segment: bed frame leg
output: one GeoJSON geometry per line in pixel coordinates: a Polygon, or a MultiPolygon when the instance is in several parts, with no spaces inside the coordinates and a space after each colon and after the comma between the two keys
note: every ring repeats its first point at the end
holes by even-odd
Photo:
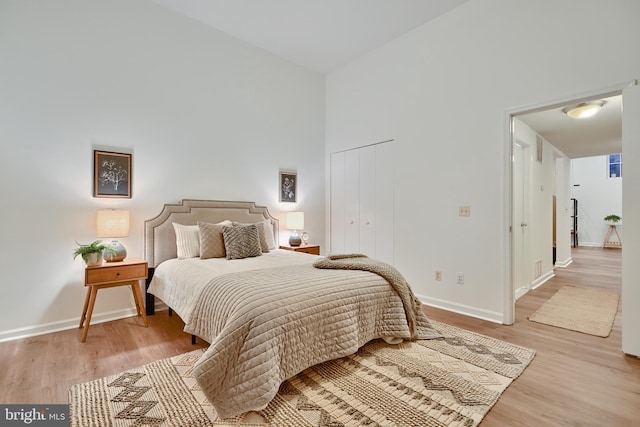
{"type": "Polygon", "coordinates": [[[170,308],[168,308],[168,315],[171,316],[172,316],[173,312],[174,311],[170,308]]]}
{"type": "Polygon", "coordinates": [[[191,341],[192,345],[195,345],[196,343],[196,336],[192,334],[191,337],[191,341]]]}

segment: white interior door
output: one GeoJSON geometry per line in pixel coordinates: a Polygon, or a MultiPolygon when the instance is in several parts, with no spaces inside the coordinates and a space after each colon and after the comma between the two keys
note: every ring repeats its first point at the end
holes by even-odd
{"type": "Polygon", "coordinates": [[[514,295],[515,299],[527,293],[530,287],[526,269],[527,262],[528,240],[528,212],[529,208],[528,173],[528,149],[527,145],[517,139],[513,145],[513,217],[512,221],[513,227],[512,233],[513,237],[513,267],[514,295]]]}

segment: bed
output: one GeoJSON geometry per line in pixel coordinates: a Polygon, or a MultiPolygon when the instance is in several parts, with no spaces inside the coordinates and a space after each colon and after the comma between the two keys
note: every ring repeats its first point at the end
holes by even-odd
{"type": "Polygon", "coordinates": [[[221,419],[250,411],[263,410],[276,394],[282,382],[309,367],[325,361],[353,354],[365,343],[378,338],[394,343],[409,339],[428,339],[442,336],[430,324],[407,283],[393,267],[357,254],[331,255],[325,257],[278,249],[278,221],[267,209],[252,202],[230,202],[199,200],[185,200],[176,204],[167,204],[156,218],[145,221],[145,255],[153,274],[148,290],[148,305],[153,303],[152,295],[158,297],[185,321],[185,331],[198,336],[210,344],[194,368],[194,377],[221,419]],[[184,236],[193,236],[194,230],[198,232],[200,253],[194,243],[184,236]],[[225,254],[220,257],[222,244],[225,254]]]}

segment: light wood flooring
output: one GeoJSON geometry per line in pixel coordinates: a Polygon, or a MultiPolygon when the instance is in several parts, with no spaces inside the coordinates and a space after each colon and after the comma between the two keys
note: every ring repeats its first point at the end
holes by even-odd
{"type": "MultiPolygon", "coordinates": [[[[532,363],[504,393],[482,422],[481,426],[640,426],[640,359],[621,353],[620,312],[616,319],[612,333],[607,339],[530,322],[526,319],[562,286],[568,284],[620,290],[621,259],[619,249],[576,248],[572,255],[574,262],[566,268],[556,268],[556,277],[519,299],[516,305],[516,323],[509,327],[433,308],[425,309],[430,318],[534,349],[538,352],[532,363]]],[[[81,330],[71,330],[0,344],[0,403],[68,403],[68,388],[74,384],[113,374],[162,358],[179,354],[206,345],[200,341],[193,347],[188,336],[182,332],[183,323],[177,316],[169,317],[165,311],[149,317],[150,328],[144,328],[140,319],[130,318],[91,326],[86,344],[80,343],[81,330]]]]}

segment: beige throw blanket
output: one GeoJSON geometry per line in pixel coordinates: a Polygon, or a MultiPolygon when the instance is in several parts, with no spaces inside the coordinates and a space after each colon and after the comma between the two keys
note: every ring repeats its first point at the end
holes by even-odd
{"type": "Polygon", "coordinates": [[[196,380],[220,417],[226,418],[251,410],[263,410],[276,394],[282,382],[309,367],[325,361],[353,354],[364,344],[375,338],[396,339],[428,339],[442,336],[432,326],[416,305],[411,291],[403,280],[395,280],[393,287],[380,275],[358,269],[319,269],[307,264],[300,266],[271,268],[224,275],[214,278],[197,297],[197,303],[186,324],[185,331],[199,335],[211,344],[194,368],[196,380]]]}
{"type": "Polygon", "coordinates": [[[314,263],[313,266],[317,268],[326,269],[359,270],[372,272],[386,279],[398,294],[402,301],[411,335],[411,339],[416,339],[416,331],[418,319],[421,321],[427,320],[421,309],[421,302],[414,296],[409,285],[397,269],[386,263],[368,258],[365,254],[334,254],[326,257],[314,263]]]}

